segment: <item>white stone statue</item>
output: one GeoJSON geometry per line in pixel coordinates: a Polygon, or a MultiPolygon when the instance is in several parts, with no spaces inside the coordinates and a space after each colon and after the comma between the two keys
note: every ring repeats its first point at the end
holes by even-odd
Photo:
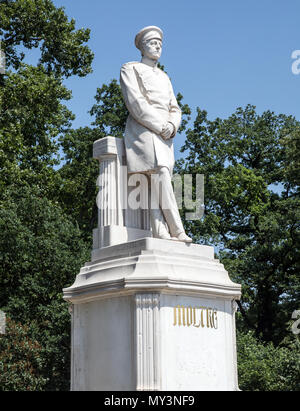
{"type": "Polygon", "coordinates": [[[169,77],[157,65],[162,49],[163,34],[161,29],[155,26],[149,26],[144,28],[136,35],[135,42],[136,47],[141,51],[142,57],[141,62],[129,62],[122,66],[120,76],[120,83],[126,106],[130,114],[127,120],[124,138],[128,171],[130,173],[142,173],[148,176],[149,181],[152,181],[151,188],[151,194],[159,204],[159,208],[154,209],[150,207],[150,214],[153,237],[186,242],[193,242],[186,234],[180,216],[172,186],[171,180],[174,164],[174,155],[173,140],[180,125],[181,119],[181,111],[178,105],[169,77]],[[154,179],[149,178],[153,172],[157,174],[161,182],[163,194],[163,205],[162,199],[159,195],[159,184],[153,184],[154,179]]]}

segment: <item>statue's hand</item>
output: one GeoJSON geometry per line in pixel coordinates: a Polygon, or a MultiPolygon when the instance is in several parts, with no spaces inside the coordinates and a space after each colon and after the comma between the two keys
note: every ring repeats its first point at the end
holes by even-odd
{"type": "Polygon", "coordinates": [[[163,129],[161,135],[165,140],[167,140],[174,136],[175,132],[175,128],[173,124],[169,122],[163,127],[163,129]]]}

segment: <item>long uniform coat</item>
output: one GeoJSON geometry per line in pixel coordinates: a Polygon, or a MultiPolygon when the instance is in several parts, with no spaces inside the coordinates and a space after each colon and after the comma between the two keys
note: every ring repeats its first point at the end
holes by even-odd
{"type": "Polygon", "coordinates": [[[181,111],[178,105],[169,77],[161,70],[157,67],[153,68],[141,62],[131,62],[123,65],[121,69],[120,78],[120,82],[123,96],[127,107],[130,114],[127,120],[124,138],[126,152],[128,172],[133,173],[152,171],[161,166],[167,166],[172,174],[174,165],[174,158],[173,137],[165,141],[160,135],[167,122],[171,122],[174,126],[175,131],[174,136],[179,128],[181,120],[181,111]]]}

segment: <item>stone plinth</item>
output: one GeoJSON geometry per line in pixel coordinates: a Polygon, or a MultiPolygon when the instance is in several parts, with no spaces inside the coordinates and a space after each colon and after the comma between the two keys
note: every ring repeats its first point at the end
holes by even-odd
{"type": "Polygon", "coordinates": [[[222,265],[214,257],[214,251],[212,247],[151,238],[146,238],[103,248],[97,251],[97,258],[83,267],[71,288],[64,289],[64,299],[71,303],[72,321],[72,390],[123,390],[127,391],[144,390],[238,390],[237,377],[235,335],[235,300],[240,298],[241,290],[240,285],[233,283],[222,265]]]}

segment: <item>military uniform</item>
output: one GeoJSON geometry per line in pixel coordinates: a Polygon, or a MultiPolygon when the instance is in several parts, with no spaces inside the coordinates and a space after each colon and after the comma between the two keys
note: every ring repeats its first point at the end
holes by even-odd
{"type": "Polygon", "coordinates": [[[165,141],[160,135],[166,123],[171,122],[174,127],[174,131],[173,138],[176,133],[181,121],[181,111],[176,100],[171,83],[167,74],[157,67],[154,68],[140,62],[131,62],[123,65],[121,69],[120,80],[121,87],[127,108],[130,114],[127,120],[124,139],[126,151],[128,172],[142,172],[156,169],[163,166],[167,167],[172,172],[174,165],[174,151],[172,138],[165,141]]]}

